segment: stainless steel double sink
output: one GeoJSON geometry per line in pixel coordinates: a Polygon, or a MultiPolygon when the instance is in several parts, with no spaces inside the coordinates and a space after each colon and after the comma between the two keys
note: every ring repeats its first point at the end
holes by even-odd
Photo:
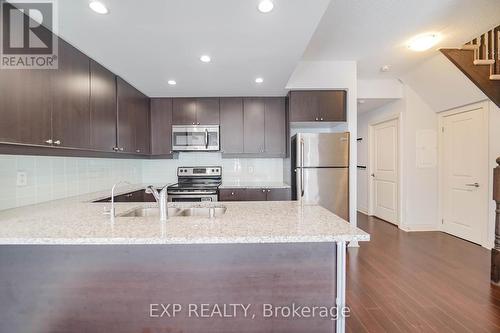
{"type": "MultiPolygon", "coordinates": [[[[199,217],[214,218],[222,216],[226,212],[227,208],[225,207],[190,207],[186,208],[176,207],[168,207],[168,217],[199,217]]],[[[142,208],[137,208],[119,215],[121,217],[155,217],[160,215],[159,209],[156,207],[146,207],[148,208],[140,207],[142,208]]]]}

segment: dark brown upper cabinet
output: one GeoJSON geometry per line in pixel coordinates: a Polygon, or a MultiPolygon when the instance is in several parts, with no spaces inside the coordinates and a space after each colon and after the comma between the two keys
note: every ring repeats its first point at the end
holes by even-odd
{"type": "Polygon", "coordinates": [[[244,148],[243,141],[244,116],[243,115],[243,98],[220,98],[220,137],[222,153],[231,154],[235,154],[242,153],[244,148]]]}
{"type": "Polygon", "coordinates": [[[265,98],[265,140],[264,153],[272,155],[277,155],[284,154],[286,150],[286,137],[287,133],[286,128],[286,115],[285,98],[279,97],[274,98],[265,98]]]}
{"type": "Polygon", "coordinates": [[[172,117],[174,125],[219,125],[219,98],[173,98],[173,112],[172,117]]]}
{"type": "Polygon", "coordinates": [[[135,111],[134,109],[135,117],[135,153],[140,154],[150,154],[150,130],[149,126],[150,122],[150,102],[149,98],[137,90],[135,90],[136,95],[135,98],[135,111]]]}
{"type": "Polygon", "coordinates": [[[247,98],[221,98],[221,149],[224,156],[229,157],[235,156],[246,157],[286,157],[287,127],[285,97],[249,97],[247,98]]]}
{"type": "Polygon", "coordinates": [[[8,69],[0,71],[0,142],[7,143],[14,143],[36,145],[49,145],[51,141],[51,88],[50,84],[51,74],[51,70],[39,69],[8,69]]]}
{"type": "Polygon", "coordinates": [[[346,102],[347,92],[342,90],[320,90],[316,91],[291,91],[289,94],[289,104],[290,122],[313,122],[317,121],[332,122],[344,122],[347,120],[346,111],[346,102]]]}
{"type": "Polygon", "coordinates": [[[105,68],[91,59],[90,68],[90,80],[91,86],[90,99],[91,121],[91,145],[93,149],[106,152],[113,152],[116,148],[116,125],[117,119],[116,96],[116,76],[105,68]]]}
{"type": "Polygon", "coordinates": [[[263,154],[265,147],[265,103],[263,98],[244,98],[243,102],[244,116],[244,129],[243,133],[244,143],[244,148],[243,153],[252,154],[263,154]]]}
{"type": "Polygon", "coordinates": [[[118,128],[118,134],[117,147],[120,152],[139,154],[149,154],[150,150],[149,145],[149,99],[136,89],[121,78],[117,78],[118,128]]]}
{"type": "Polygon", "coordinates": [[[52,71],[51,89],[52,95],[52,139],[55,146],[75,148],[91,148],[90,138],[91,128],[90,105],[90,62],[88,57],[69,44],[59,38],[59,60],[58,69],[52,71]]]}
{"type": "Polygon", "coordinates": [[[153,98],[151,101],[150,129],[151,127],[151,151],[152,155],[172,155],[172,98],[153,98]]]}

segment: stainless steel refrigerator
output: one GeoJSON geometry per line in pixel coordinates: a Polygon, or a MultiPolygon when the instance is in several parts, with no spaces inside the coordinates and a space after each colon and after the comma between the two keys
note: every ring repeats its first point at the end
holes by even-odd
{"type": "Polygon", "coordinates": [[[292,194],[293,198],[307,204],[309,203],[318,204],[328,209],[345,220],[349,220],[349,133],[300,133],[292,136],[291,162],[292,166],[292,194]]]}

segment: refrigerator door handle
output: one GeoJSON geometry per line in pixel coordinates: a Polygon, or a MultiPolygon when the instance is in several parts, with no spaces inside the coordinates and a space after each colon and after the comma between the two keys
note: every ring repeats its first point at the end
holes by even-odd
{"type": "Polygon", "coordinates": [[[303,171],[304,163],[304,141],[305,140],[301,139],[300,144],[300,157],[301,161],[300,176],[300,185],[301,197],[305,196],[304,195],[304,186],[303,188],[304,180],[304,169],[303,171]]]}

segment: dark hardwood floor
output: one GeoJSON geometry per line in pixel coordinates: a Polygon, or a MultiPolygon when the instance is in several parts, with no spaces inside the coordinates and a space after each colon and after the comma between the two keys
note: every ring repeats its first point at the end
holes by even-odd
{"type": "Polygon", "coordinates": [[[500,332],[500,289],[490,285],[490,252],[482,247],[440,232],[423,232],[407,233],[388,223],[359,213],[357,226],[371,234],[371,242],[362,243],[360,248],[348,250],[347,290],[347,302],[351,309],[351,317],[347,321],[347,332],[500,332]]]}

